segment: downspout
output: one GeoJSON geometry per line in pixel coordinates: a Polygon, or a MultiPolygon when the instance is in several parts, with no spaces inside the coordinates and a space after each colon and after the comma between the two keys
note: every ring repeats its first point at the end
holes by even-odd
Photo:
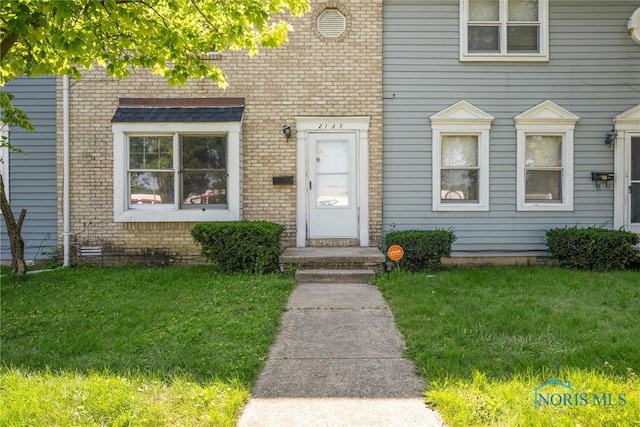
{"type": "Polygon", "coordinates": [[[70,130],[69,107],[69,77],[65,75],[63,78],[63,267],[68,267],[70,264],[70,204],[70,180],[69,176],[70,166],[70,130]]]}

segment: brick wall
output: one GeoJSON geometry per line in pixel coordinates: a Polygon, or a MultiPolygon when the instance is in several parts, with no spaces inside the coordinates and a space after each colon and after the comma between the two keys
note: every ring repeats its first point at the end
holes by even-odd
{"type": "MultiPolygon", "coordinates": [[[[284,246],[295,246],[296,185],[272,185],[272,176],[296,175],[296,134],[289,142],[282,136],[282,125],[288,123],[295,130],[295,116],[372,116],[369,132],[370,150],[369,180],[371,245],[377,245],[381,240],[382,215],[382,0],[352,0],[342,2],[311,2],[312,10],[303,17],[291,21],[293,28],[289,42],[280,50],[263,50],[251,58],[243,52],[229,52],[212,58],[227,75],[229,86],[225,91],[208,81],[193,81],[183,87],[172,87],[146,70],[135,70],[127,80],[110,79],[100,68],[85,72],[82,81],[71,81],[70,98],[71,172],[71,222],[72,242],[75,246],[99,244],[116,254],[139,254],[152,249],[164,254],[172,263],[199,260],[199,250],[189,235],[191,223],[117,223],[113,221],[113,138],[110,121],[121,97],[244,97],[242,201],[243,219],[260,219],[282,223],[287,227],[283,241],[284,246]],[[316,29],[316,17],[327,7],[337,7],[347,18],[347,31],[336,39],[325,39],[316,29]]],[[[58,149],[59,227],[62,230],[62,121],[61,92],[59,88],[58,105],[58,149]]]]}

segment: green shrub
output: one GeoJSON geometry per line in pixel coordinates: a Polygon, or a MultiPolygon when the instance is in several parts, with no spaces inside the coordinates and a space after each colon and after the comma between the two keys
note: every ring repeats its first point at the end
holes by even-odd
{"type": "Polygon", "coordinates": [[[639,241],[639,237],[636,233],[618,230],[609,230],[599,227],[580,228],[576,227],[550,229],[546,233],[546,238],[549,254],[563,265],[584,270],[622,270],[638,259],[639,253],[635,246],[639,241]]]}
{"type": "Polygon", "coordinates": [[[436,269],[441,266],[441,258],[451,255],[451,245],[456,239],[455,235],[452,230],[407,230],[405,231],[396,231],[388,233],[385,238],[385,243],[387,248],[392,245],[400,245],[404,251],[404,256],[398,263],[400,267],[412,271],[419,271],[436,269]]]}
{"type": "Polygon", "coordinates": [[[201,253],[219,272],[234,272],[267,273],[275,271],[278,267],[281,246],[280,239],[285,227],[279,224],[262,221],[234,221],[230,222],[201,223],[196,225],[190,232],[194,240],[202,246],[201,253]]]}

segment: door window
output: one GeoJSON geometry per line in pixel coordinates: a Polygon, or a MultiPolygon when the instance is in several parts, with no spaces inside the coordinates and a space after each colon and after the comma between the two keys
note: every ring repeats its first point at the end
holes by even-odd
{"type": "Polygon", "coordinates": [[[349,206],[349,150],[348,141],[339,141],[318,141],[316,147],[316,180],[317,184],[316,197],[316,207],[344,207],[349,206]]]}

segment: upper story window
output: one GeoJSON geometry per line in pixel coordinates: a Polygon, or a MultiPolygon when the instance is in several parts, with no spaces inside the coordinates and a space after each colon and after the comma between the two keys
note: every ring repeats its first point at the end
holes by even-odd
{"type": "Polygon", "coordinates": [[[545,102],[515,117],[517,136],[517,210],[522,211],[573,211],[573,158],[574,130],[578,117],[550,101],[545,102]]]}
{"type": "Polygon", "coordinates": [[[493,117],[465,101],[461,101],[430,117],[432,132],[433,204],[433,211],[487,211],[489,207],[489,133],[493,117]]]}
{"type": "Polygon", "coordinates": [[[243,107],[233,107],[179,108],[119,108],[113,119],[114,147],[114,220],[118,222],[199,221],[240,220],[241,180],[241,122],[243,107]]]}
{"type": "Polygon", "coordinates": [[[547,61],[549,57],[548,48],[548,0],[460,0],[460,61],[547,61]]]}

